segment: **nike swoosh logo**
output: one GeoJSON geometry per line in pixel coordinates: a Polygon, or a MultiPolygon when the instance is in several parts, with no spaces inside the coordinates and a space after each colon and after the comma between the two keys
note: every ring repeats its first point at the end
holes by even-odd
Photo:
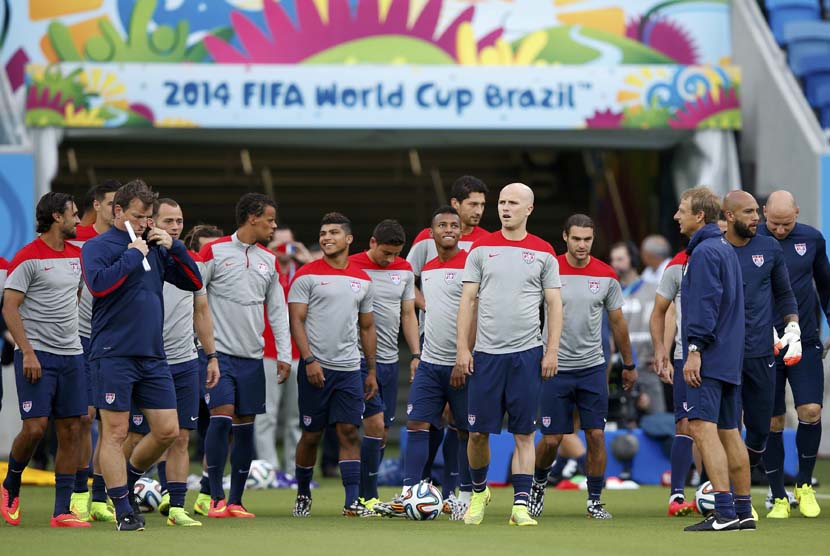
{"type": "Polygon", "coordinates": [[[223,264],[227,267],[230,267],[234,265],[234,263],[230,263],[226,262],[223,264]]]}
{"type": "Polygon", "coordinates": [[[772,368],[775,364],[774,360],[773,362],[768,365],[769,368],[772,368]]]}
{"type": "Polygon", "coordinates": [[[45,271],[49,271],[53,269],[55,267],[51,266],[53,267],[44,267],[43,270],[45,271]]]}
{"type": "Polygon", "coordinates": [[[727,528],[739,523],[739,519],[734,519],[734,520],[724,523],[719,523],[716,521],[712,523],[712,526],[714,530],[719,531],[727,528]]]}
{"type": "Polygon", "coordinates": [[[194,421],[198,420],[198,416],[194,417],[190,417],[191,422],[192,421],[194,421]]]}
{"type": "Polygon", "coordinates": [[[329,282],[320,282],[321,287],[322,286],[328,285],[331,283],[329,282]]]}
{"type": "Polygon", "coordinates": [[[489,259],[490,258],[493,258],[498,256],[501,254],[499,253],[492,253],[488,254],[489,259]]]}
{"type": "Polygon", "coordinates": [[[691,411],[696,406],[692,406],[687,408],[685,407],[684,406],[684,410],[687,412],[691,411]]]}
{"type": "Polygon", "coordinates": [[[370,472],[367,474],[371,477],[372,476],[376,476],[379,474],[376,472],[374,473],[370,472]]]}

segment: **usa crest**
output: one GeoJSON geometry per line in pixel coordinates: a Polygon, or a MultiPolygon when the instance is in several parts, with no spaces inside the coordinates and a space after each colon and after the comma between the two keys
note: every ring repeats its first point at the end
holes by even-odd
{"type": "Polygon", "coordinates": [[[522,252],[522,258],[525,263],[528,264],[532,264],[535,260],[535,253],[527,251],[522,252]]]}
{"type": "Polygon", "coordinates": [[[764,256],[762,255],[752,255],[752,260],[754,264],[758,267],[762,267],[764,263],[764,256]]]}
{"type": "Polygon", "coordinates": [[[799,256],[803,256],[806,254],[807,248],[806,243],[798,243],[794,245],[795,252],[796,251],[799,256]]]}
{"type": "Polygon", "coordinates": [[[113,404],[116,398],[116,394],[111,392],[107,393],[105,393],[105,400],[107,404],[113,404]]]}
{"type": "Polygon", "coordinates": [[[267,274],[268,272],[268,265],[262,262],[259,262],[257,266],[257,270],[262,274],[267,274]]]}
{"type": "Polygon", "coordinates": [[[590,292],[594,294],[598,293],[600,288],[600,284],[599,280],[589,280],[588,285],[590,292]]]}
{"type": "Polygon", "coordinates": [[[312,417],[307,415],[304,415],[303,418],[303,422],[305,426],[310,426],[312,422],[312,417]]]}
{"type": "Polygon", "coordinates": [[[407,404],[406,412],[408,416],[412,411],[413,409],[413,404],[409,403],[410,404],[407,404]]]}
{"type": "Polygon", "coordinates": [[[476,415],[470,414],[468,414],[468,422],[471,426],[475,424],[476,420],[476,415]]]}
{"type": "Polygon", "coordinates": [[[445,275],[445,282],[449,283],[450,282],[454,281],[456,277],[456,272],[446,272],[445,275]]]}
{"type": "Polygon", "coordinates": [[[27,413],[31,411],[32,407],[32,401],[26,401],[22,402],[22,408],[25,413],[27,413]]]}
{"type": "Polygon", "coordinates": [[[550,426],[551,422],[551,418],[548,416],[543,416],[542,419],[542,423],[543,427],[547,428],[550,426]]]}
{"type": "Polygon", "coordinates": [[[356,280],[350,280],[349,284],[352,291],[356,293],[360,291],[362,286],[361,285],[360,281],[356,280]]]}
{"type": "Polygon", "coordinates": [[[143,415],[132,415],[132,421],[135,426],[139,426],[143,423],[144,417],[143,415]]]}
{"type": "Polygon", "coordinates": [[[401,281],[401,277],[400,273],[395,272],[391,272],[388,274],[392,283],[396,285],[399,285],[401,281]]]}
{"type": "Polygon", "coordinates": [[[81,270],[81,268],[79,262],[75,261],[71,261],[70,264],[71,269],[75,274],[79,274],[81,270]]]}

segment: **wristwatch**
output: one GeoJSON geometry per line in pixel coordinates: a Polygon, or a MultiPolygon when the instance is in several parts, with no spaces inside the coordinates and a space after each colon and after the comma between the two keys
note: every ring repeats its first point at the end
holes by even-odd
{"type": "Polygon", "coordinates": [[[700,350],[699,346],[698,346],[695,344],[690,343],[688,346],[688,351],[691,353],[699,352],[700,350]]]}
{"type": "Polygon", "coordinates": [[[305,365],[309,365],[315,362],[316,362],[316,358],[314,356],[310,356],[308,357],[303,359],[303,361],[305,365]]]}
{"type": "Polygon", "coordinates": [[[418,359],[419,361],[421,358],[421,354],[419,353],[415,354],[412,354],[411,359],[412,360],[418,359]]]}
{"type": "Polygon", "coordinates": [[[635,370],[636,368],[636,364],[633,363],[629,365],[623,364],[622,366],[623,370],[628,371],[635,370]]]}

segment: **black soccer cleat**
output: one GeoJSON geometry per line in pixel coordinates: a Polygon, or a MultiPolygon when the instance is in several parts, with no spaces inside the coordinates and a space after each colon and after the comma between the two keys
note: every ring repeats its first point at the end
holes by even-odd
{"type": "Polygon", "coordinates": [[[301,495],[297,495],[293,511],[293,517],[309,517],[311,508],[312,500],[309,496],[301,495]]]}
{"type": "Polygon", "coordinates": [[[738,531],[742,528],[740,520],[737,516],[733,518],[726,518],[714,511],[703,521],[685,528],[684,531],[689,532],[705,532],[738,531]]]}
{"type": "Polygon", "coordinates": [[[547,486],[547,482],[537,482],[534,477],[532,483],[528,506],[529,514],[533,517],[539,517],[543,514],[545,491],[547,486]]]}
{"type": "Polygon", "coordinates": [[[142,530],[145,525],[145,519],[143,515],[139,506],[137,497],[131,495],[130,497],[132,512],[134,519],[141,523],[142,530]]]}
{"type": "Polygon", "coordinates": [[[143,520],[139,520],[133,513],[127,513],[116,520],[116,527],[118,531],[144,531],[145,527],[143,520]]]}
{"type": "Polygon", "coordinates": [[[738,517],[741,531],[753,531],[757,530],[757,522],[755,518],[751,512],[744,514],[739,514],[738,517]]]}

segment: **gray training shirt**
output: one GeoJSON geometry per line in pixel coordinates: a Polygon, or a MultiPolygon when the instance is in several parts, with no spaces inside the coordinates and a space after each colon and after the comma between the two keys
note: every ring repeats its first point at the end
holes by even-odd
{"type": "MultiPolygon", "coordinates": [[[[168,363],[173,365],[190,361],[197,358],[198,354],[194,340],[194,296],[206,296],[206,291],[204,287],[196,292],[181,290],[171,283],[165,282],[163,288],[164,316],[163,332],[164,348],[168,363]]],[[[193,252],[189,252],[195,261],[200,261],[199,256],[193,252]]],[[[197,262],[201,272],[203,265],[197,262]]]]}
{"type": "Polygon", "coordinates": [[[656,293],[665,299],[674,302],[676,313],[676,323],[675,346],[673,357],[674,361],[683,359],[683,349],[681,337],[681,283],[683,275],[683,266],[688,261],[688,256],[684,250],[677,254],[670,262],[664,272],[656,293]]]}
{"type": "Polygon", "coordinates": [[[522,241],[507,240],[499,230],[474,243],[467,259],[463,275],[463,282],[480,283],[476,342],[475,350],[491,354],[500,354],[520,352],[542,345],[540,311],[544,298],[544,289],[561,288],[559,267],[552,245],[529,233],[522,241]]]}
{"type": "Polygon", "coordinates": [[[421,360],[427,363],[450,366],[455,364],[456,356],[456,326],[458,310],[463,290],[462,276],[467,256],[466,251],[460,250],[457,254],[446,262],[442,262],[437,257],[428,262],[422,269],[421,277],[422,291],[430,311],[425,314],[425,329],[421,360]]]}

